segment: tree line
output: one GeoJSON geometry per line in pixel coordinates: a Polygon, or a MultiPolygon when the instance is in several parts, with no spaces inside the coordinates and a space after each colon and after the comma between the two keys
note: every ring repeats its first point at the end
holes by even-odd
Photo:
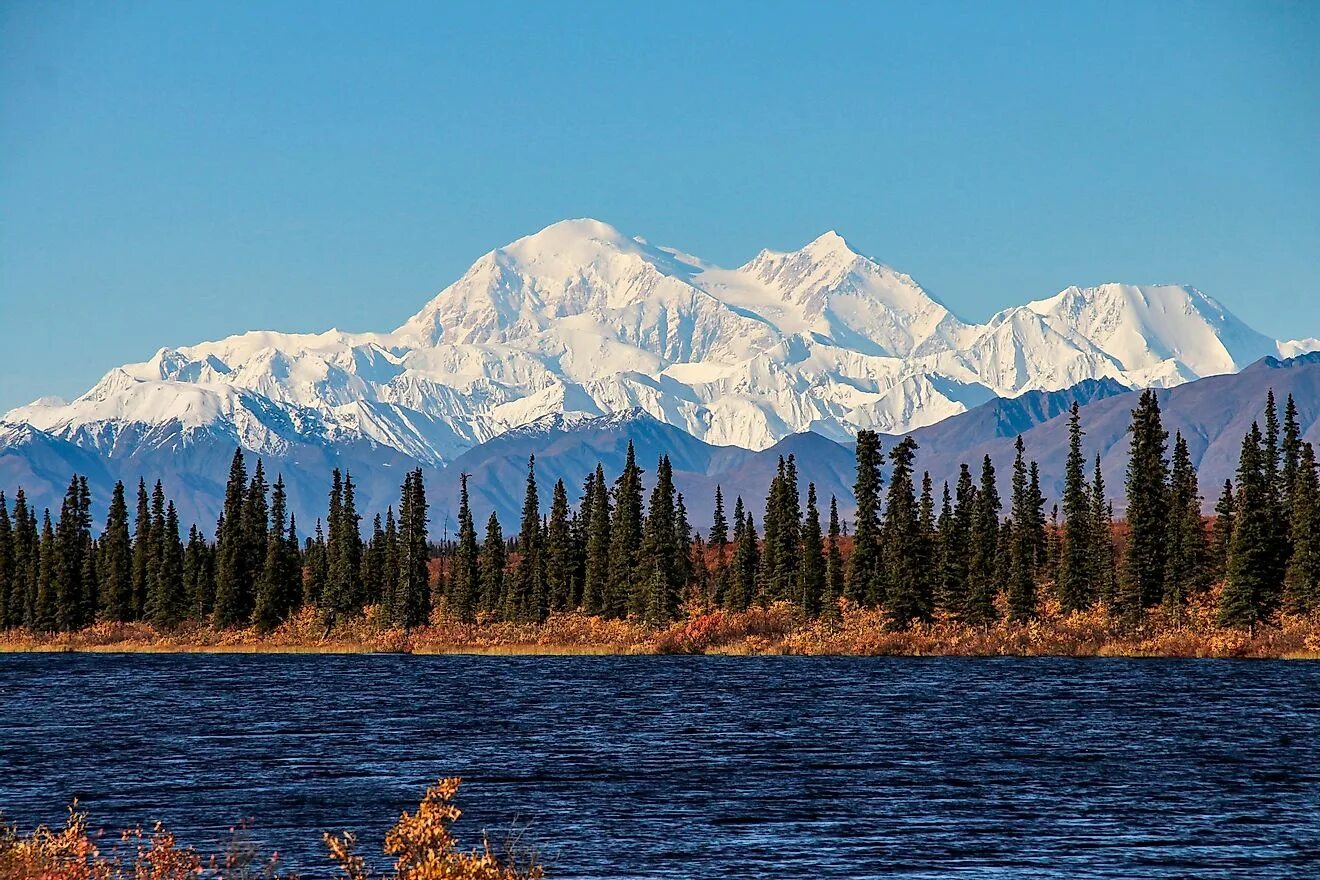
{"type": "Polygon", "coordinates": [[[57,518],[35,512],[19,489],[11,510],[0,493],[0,626],[46,632],[77,630],[94,622],[143,620],[168,629],[186,620],[269,631],[305,606],[313,606],[328,628],[374,606],[383,625],[413,627],[427,623],[435,610],[459,620],[541,621],[554,612],[568,611],[665,624],[691,610],[716,607],[732,611],[789,601],[809,617],[838,614],[841,600],[881,610],[895,629],[943,616],[970,625],[1033,620],[1049,597],[1066,613],[1102,607],[1119,622],[1136,624],[1150,608],[1163,607],[1177,619],[1190,598],[1221,582],[1217,617],[1223,625],[1251,627],[1281,611],[1306,615],[1320,606],[1320,485],[1313,446],[1301,440],[1295,403],[1289,396],[1281,423],[1270,391],[1262,419],[1244,437],[1236,479],[1225,482],[1212,518],[1202,516],[1202,496],[1185,437],[1175,433],[1171,451],[1155,393],[1147,390],[1131,414],[1125,521],[1116,526],[1098,457],[1087,460],[1079,406],[1072,405],[1062,498],[1047,514],[1039,470],[1017,438],[1006,500],[1000,497],[995,464],[988,455],[936,491],[929,473],[916,474],[917,445],[909,436],[885,452],[875,431],[859,431],[856,448],[855,516],[843,523],[834,496],[823,513],[814,483],[801,493],[794,456],[781,457],[762,507],[760,530],[750,504],[735,496],[731,522],[721,486],[715,488],[713,520],[704,531],[693,529],[668,456],[658,458],[649,496],[631,443],[621,472],[610,482],[600,464],[584,478],[575,504],[562,479],[553,486],[548,513],[541,510],[534,457],[529,460],[519,532],[507,538],[497,514],[491,512],[479,537],[466,475],[461,476],[457,536],[440,546],[429,544],[427,502],[421,469],[407,473],[397,505],[374,517],[364,536],[351,475],[332,472],[327,514],[301,543],[280,475],[269,485],[260,459],[249,475],[243,451],[236,449],[214,538],[208,539],[194,526],[182,537],[178,517],[159,480],[151,491],[140,481],[131,525],[124,484],[116,484],[103,530],[93,539],[87,479],[73,477],[57,518]]]}

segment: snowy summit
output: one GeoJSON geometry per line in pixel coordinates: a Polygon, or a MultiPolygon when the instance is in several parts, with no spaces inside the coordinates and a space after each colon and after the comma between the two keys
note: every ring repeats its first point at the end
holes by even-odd
{"type": "Polygon", "coordinates": [[[47,398],[9,412],[3,421],[29,425],[101,455],[130,455],[136,447],[187,444],[197,431],[223,436],[259,453],[280,455],[295,446],[367,443],[435,466],[509,429],[557,416],[578,417],[641,411],[710,443],[761,449],[790,434],[808,430],[845,440],[862,427],[893,433],[931,424],[993,397],[1068,387],[1086,379],[1110,378],[1129,386],[1166,386],[1239,369],[1266,354],[1293,354],[1316,346],[1315,340],[1279,343],[1252,330],[1200,290],[1178,285],[1073,287],[1047,298],[1001,311],[983,325],[961,321],[910,277],[859,253],[832,230],[793,253],[763,251],[741,267],[728,270],[625,234],[598,220],[566,220],[481,256],[465,273],[394,332],[296,334],[253,332],[199,345],[161,349],[151,360],[112,369],[96,386],[71,403],[47,398]]]}

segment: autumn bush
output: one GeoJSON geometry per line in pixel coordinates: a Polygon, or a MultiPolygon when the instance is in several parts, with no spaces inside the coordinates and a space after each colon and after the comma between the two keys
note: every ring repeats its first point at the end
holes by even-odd
{"type": "MultiPolygon", "coordinates": [[[[73,804],[63,828],[56,830],[43,826],[24,836],[11,826],[0,827],[0,878],[7,880],[282,880],[293,880],[294,874],[281,874],[277,856],[264,857],[240,834],[224,852],[206,857],[193,848],[179,845],[173,835],[158,824],[150,834],[138,829],[126,830],[108,844],[102,834],[89,829],[86,813],[73,804]]],[[[427,790],[416,812],[404,812],[385,838],[384,853],[394,857],[393,873],[382,875],[380,880],[537,880],[545,875],[532,854],[497,853],[486,838],[478,849],[462,850],[451,829],[461,813],[454,801],[462,780],[448,777],[427,790]]],[[[356,836],[348,832],[338,835],[324,834],[330,860],[347,880],[365,880],[372,876],[363,858],[355,853],[356,836]]]]}

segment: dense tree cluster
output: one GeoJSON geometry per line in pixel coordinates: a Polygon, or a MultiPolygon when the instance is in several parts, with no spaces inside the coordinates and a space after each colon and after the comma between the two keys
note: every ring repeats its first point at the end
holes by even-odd
{"type": "Polygon", "coordinates": [[[189,619],[222,627],[253,626],[269,632],[306,604],[315,606],[327,625],[378,603],[387,622],[410,626],[425,622],[430,612],[426,501],[421,470],[409,473],[402,488],[399,522],[390,508],[384,529],[378,516],[370,539],[363,541],[351,477],[333,471],[326,530],[318,520],[314,536],[301,545],[281,475],[270,486],[260,459],[249,476],[243,452],[235,450],[214,540],[208,541],[195,525],[183,536],[176,509],[158,480],[150,491],[143,480],[137,486],[136,513],[131,522],[124,484],[115,484],[104,528],[94,540],[87,480],[76,476],[70,483],[57,520],[30,507],[20,488],[11,507],[0,492],[0,626],[42,632],[73,631],[100,621],[123,622],[142,620],[160,628],[171,628],[189,619]]]}
{"type": "Polygon", "coordinates": [[[1259,422],[1244,437],[1236,481],[1226,481],[1211,519],[1202,516],[1202,498],[1186,437],[1164,431],[1157,394],[1146,390],[1132,413],[1126,480],[1126,528],[1116,529],[1097,454],[1089,473],[1080,408],[1072,407],[1062,495],[1048,515],[1037,466],[1018,437],[1005,499],[1001,500],[994,461],[962,465],[955,484],[938,487],[916,469],[918,445],[907,437],[885,452],[876,433],[862,430],[856,440],[855,519],[845,524],[831,496],[826,520],[815,485],[800,486],[794,456],[780,457],[757,523],[750,503],[735,495],[731,522],[722,486],[715,489],[713,520],[703,534],[694,530],[667,456],[661,456],[649,481],[629,445],[624,468],[611,483],[601,464],[585,476],[575,502],[563,480],[552,486],[548,511],[542,512],[535,459],[529,459],[521,520],[511,538],[493,512],[479,535],[466,475],[461,476],[457,534],[440,546],[427,542],[428,505],[421,470],[407,474],[398,503],[363,528],[351,475],[332,472],[327,515],[301,544],[281,476],[270,486],[260,460],[249,475],[242,451],[235,452],[213,542],[192,527],[186,537],[162,485],[139,482],[133,518],[122,483],[115,487],[103,531],[93,539],[87,481],[74,477],[56,519],[31,507],[20,488],[11,507],[0,494],[0,625],[46,632],[78,629],[94,622],[143,620],[168,628],[188,619],[269,631],[309,604],[328,628],[373,606],[385,625],[411,627],[426,624],[436,606],[453,619],[536,622],[563,610],[667,624],[692,609],[793,603],[807,616],[838,614],[841,600],[882,609],[894,629],[943,617],[976,626],[1035,618],[1048,597],[1066,614],[1103,606],[1119,623],[1132,624],[1160,605],[1177,618],[1190,598],[1222,582],[1217,616],[1224,625],[1250,627],[1281,610],[1302,615],[1320,610],[1320,481],[1314,449],[1301,439],[1296,406],[1290,397],[1280,422],[1272,392],[1259,422]]]}

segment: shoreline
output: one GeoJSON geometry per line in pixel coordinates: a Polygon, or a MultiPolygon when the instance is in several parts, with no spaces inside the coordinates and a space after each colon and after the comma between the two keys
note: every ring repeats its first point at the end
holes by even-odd
{"type": "Polygon", "coordinates": [[[471,656],[649,656],[670,655],[872,657],[1114,657],[1134,659],[1253,659],[1320,660],[1320,619],[1284,617],[1253,632],[1216,626],[1210,607],[1189,606],[1174,620],[1155,608],[1139,626],[1123,627],[1108,619],[1101,609],[1062,616],[1047,609],[1040,619],[1024,623],[999,622],[978,628],[942,619],[896,632],[878,610],[845,607],[835,619],[804,619],[786,604],[740,612],[698,611],[663,629],[630,620],[609,620],[572,613],[555,614],[542,623],[436,621],[410,631],[378,627],[372,614],[341,625],[328,635],[309,609],[265,636],[252,629],[220,630],[194,623],[161,632],[143,623],[101,623],[74,633],[34,634],[23,631],[0,632],[0,653],[84,653],[151,654],[178,653],[249,654],[398,654],[471,656]]]}

